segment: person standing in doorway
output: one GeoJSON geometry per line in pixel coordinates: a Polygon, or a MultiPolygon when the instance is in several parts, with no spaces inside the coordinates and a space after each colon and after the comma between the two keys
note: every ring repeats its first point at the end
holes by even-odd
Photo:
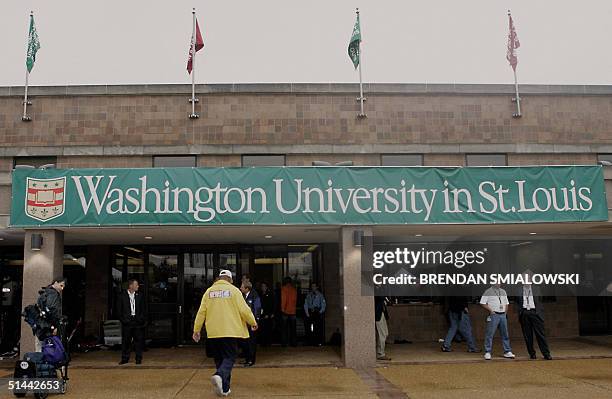
{"type": "Polygon", "coordinates": [[[386,344],[386,340],[388,336],[388,327],[387,322],[388,318],[387,303],[387,297],[383,296],[375,296],[375,319],[376,341],[376,352],[377,360],[384,360],[388,361],[392,359],[385,354],[386,344]]]}
{"type": "Polygon", "coordinates": [[[122,332],[122,353],[120,365],[128,363],[130,357],[132,342],[134,346],[136,364],[141,364],[143,355],[144,345],[144,332],[146,321],[144,302],[143,298],[139,293],[139,283],[135,278],[128,280],[128,288],[120,293],[120,297],[118,300],[118,314],[121,320],[122,332]]]}
{"type": "Polygon", "coordinates": [[[307,340],[310,345],[317,346],[322,346],[325,340],[323,327],[324,325],[324,315],[326,308],[326,301],[324,295],[320,292],[317,283],[311,283],[311,290],[307,295],[304,302],[304,308],[306,320],[306,328],[307,340]]]}
{"type": "Polygon", "coordinates": [[[289,344],[294,347],[297,346],[296,327],[296,314],[297,292],[296,288],[293,285],[291,277],[285,277],[283,281],[283,285],[281,289],[281,307],[282,329],[282,346],[285,347],[289,344]]]}
{"type": "Polygon", "coordinates": [[[275,312],[275,302],[273,293],[270,290],[267,284],[262,282],[260,289],[260,295],[262,310],[260,319],[259,342],[264,346],[269,346],[272,340],[274,318],[275,312]]]}
{"type": "MultiPolygon", "coordinates": [[[[534,347],[534,333],[543,357],[547,360],[552,360],[548,344],[545,333],[543,312],[543,308],[540,296],[538,294],[537,287],[534,289],[531,284],[524,284],[519,289],[520,291],[516,301],[519,307],[518,311],[519,315],[519,320],[526,345],[531,360],[537,359],[534,347]]],[[[529,269],[525,273],[526,279],[530,280],[533,274],[529,269]]]]}
{"type": "Polygon", "coordinates": [[[231,270],[221,270],[217,280],[204,294],[194,323],[193,340],[198,343],[201,338],[201,329],[205,323],[209,347],[215,361],[216,371],[211,378],[213,389],[218,396],[226,396],[230,394],[231,373],[237,354],[238,341],[249,337],[247,325],[251,326],[252,330],[257,331],[258,325],[252,312],[239,289],[232,284],[233,280],[231,270]]]}
{"type": "Polygon", "coordinates": [[[458,331],[467,342],[469,352],[475,353],[480,351],[476,348],[473,336],[471,323],[468,306],[468,297],[454,296],[449,298],[449,308],[448,313],[450,325],[449,329],[441,349],[444,352],[450,352],[452,342],[458,331]]]}
{"type": "MultiPolygon", "coordinates": [[[[240,289],[244,296],[246,302],[253,314],[257,323],[259,323],[261,312],[261,301],[256,291],[252,289],[252,284],[248,279],[247,281],[243,281],[240,289]]],[[[250,367],[254,365],[256,360],[257,340],[257,335],[256,331],[249,327],[249,337],[244,342],[245,361],[244,364],[245,367],[250,367]]]]}
{"type": "Polygon", "coordinates": [[[485,291],[481,299],[480,303],[488,312],[484,346],[486,351],[484,357],[487,361],[491,359],[492,345],[494,335],[498,328],[500,330],[505,358],[514,359],[515,355],[512,353],[508,331],[507,318],[507,311],[509,303],[506,292],[498,283],[485,291]]]}

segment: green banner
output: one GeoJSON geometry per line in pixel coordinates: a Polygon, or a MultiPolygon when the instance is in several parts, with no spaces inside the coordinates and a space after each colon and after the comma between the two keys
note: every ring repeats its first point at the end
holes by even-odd
{"type": "Polygon", "coordinates": [[[199,168],[104,169],[50,169],[46,170],[18,169],[13,172],[11,226],[85,226],[267,224],[272,225],[295,224],[412,224],[467,223],[567,222],[608,220],[608,214],[602,169],[598,166],[560,166],[556,167],[484,167],[468,168],[392,167],[321,167],[199,168]]]}

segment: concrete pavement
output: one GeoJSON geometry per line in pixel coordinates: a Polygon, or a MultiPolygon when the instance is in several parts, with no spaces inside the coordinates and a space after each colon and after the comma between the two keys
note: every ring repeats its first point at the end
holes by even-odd
{"type": "MultiPolygon", "coordinates": [[[[480,399],[499,399],[525,397],[532,399],[570,399],[612,398],[612,359],[581,359],[577,360],[530,361],[512,360],[494,362],[403,365],[393,365],[366,370],[356,370],[332,367],[316,367],[236,368],[233,376],[232,387],[232,397],[243,398],[291,398],[302,397],[325,398],[372,398],[453,399],[457,398],[480,399]]],[[[118,367],[114,369],[72,369],[68,392],[63,398],[94,399],[121,398],[130,399],[213,398],[209,380],[212,370],[205,368],[183,369],[142,369],[118,367]]],[[[0,397],[11,397],[3,392],[0,397]]]]}

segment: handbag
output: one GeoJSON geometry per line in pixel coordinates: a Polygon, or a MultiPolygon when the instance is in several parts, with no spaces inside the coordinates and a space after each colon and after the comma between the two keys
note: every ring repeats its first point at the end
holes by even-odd
{"type": "Polygon", "coordinates": [[[46,338],[42,346],[43,359],[47,362],[54,364],[62,363],[66,360],[66,356],[64,347],[59,337],[57,336],[51,336],[46,338]]]}

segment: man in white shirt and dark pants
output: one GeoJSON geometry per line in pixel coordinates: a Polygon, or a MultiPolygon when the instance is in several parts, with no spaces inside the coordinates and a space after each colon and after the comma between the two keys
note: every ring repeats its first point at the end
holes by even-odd
{"type": "MultiPolygon", "coordinates": [[[[531,284],[524,284],[519,289],[519,294],[517,298],[517,303],[519,307],[519,319],[530,359],[536,359],[536,352],[534,348],[534,341],[533,339],[534,333],[543,357],[547,360],[552,360],[545,333],[543,314],[543,308],[537,290],[534,290],[531,284]]],[[[529,269],[525,273],[530,279],[533,274],[529,269]]]]}
{"type": "Polygon", "coordinates": [[[118,315],[122,324],[122,353],[120,365],[128,363],[131,351],[131,345],[133,340],[136,359],[136,364],[141,364],[144,347],[144,330],[146,322],[146,316],[144,310],[144,300],[138,291],[139,287],[138,281],[131,278],[128,282],[128,289],[121,292],[118,301],[118,315]]]}
{"type": "Polygon", "coordinates": [[[492,345],[494,335],[498,328],[499,328],[502,339],[504,354],[505,358],[513,359],[516,356],[512,353],[508,331],[507,319],[506,315],[509,302],[506,292],[498,284],[491,287],[485,291],[481,299],[480,304],[490,313],[488,314],[484,345],[485,353],[484,357],[487,361],[491,359],[492,345]]]}

